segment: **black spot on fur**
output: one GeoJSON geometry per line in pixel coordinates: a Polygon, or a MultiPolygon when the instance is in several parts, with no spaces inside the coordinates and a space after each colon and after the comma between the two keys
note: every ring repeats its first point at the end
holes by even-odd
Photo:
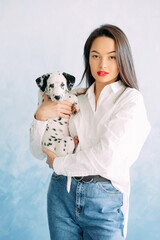
{"type": "Polygon", "coordinates": [[[63,123],[59,122],[60,125],[63,125],[63,123]]]}
{"type": "Polygon", "coordinates": [[[46,74],[36,79],[36,82],[38,86],[41,90],[42,91],[44,92],[47,85],[47,81],[50,76],[50,74],[46,74]]]}
{"type": "Polygon", "coordinates": [[[61,86],[62,89],[64,89],[65,84],[62,82],[60,86],[61,86]]]}
{"type": "Polygon", "coordinates": [[[53,145],[52,144],[52,143],[48,143],[47,146],[53,145]]]}
{"type": "Polygon", "coordinates": [[[49,85],[50,88],[54,88],[54,84],[55,83],[49,85]]]}
{"type": "Polygon", "coordinates": [[[64,72],[65,73],[62,73],[65,78],[66,78],[67,82],[67,86],[68,90],[71,90],[75,82],[75,77],[71,75],[64,72]]]}

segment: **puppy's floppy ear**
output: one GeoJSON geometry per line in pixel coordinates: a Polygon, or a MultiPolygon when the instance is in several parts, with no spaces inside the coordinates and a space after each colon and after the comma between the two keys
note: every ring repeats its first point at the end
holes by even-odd
{"type": "Polygon", "coordinates": [[[50,74],[46,74],[44,75],[43,75],[35,80],[38,86],[41,90],[42,91],[44,92],[47,85],[47,81],[50,76],[50,74]]]}
{"type": "Polygon", "coordinates": [[[67,86],[68,90],[71,90],[75,82],[75,77],[71,75],[64,72],[62,73],[65,78],[66,78],[67,82],[67,86]]]}

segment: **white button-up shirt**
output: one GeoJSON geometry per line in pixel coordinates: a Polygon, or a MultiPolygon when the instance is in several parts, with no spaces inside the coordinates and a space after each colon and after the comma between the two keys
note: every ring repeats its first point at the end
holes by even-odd
{"type": "MultiPolygon", "coordinates": [[[[110,180],[115,187],[123,193],[123,205],[122,210],[124,214],[124,235],[126,235],[129,201],[130,186],[129,167],[135,162],[146,139],[150,130],[150,125],[148,121],[142,95],[138,90],[127,87],[120,80],[104,87],[98,99],[96,111],[95,108],[95,103],[94,84],[87,90],[86,94],[80,95],[78,98],[80,106],[80,112],[69,120],[69,128],[71,137],[78,136],[79,140],[79,144],[74,154],[70,154],[64,157],[57,157],[54,161],[54,170],[57,174],[61,174],[67,176],[77,176],[100,175],[110,180]]],[[[30,139],[30,148],[32,153],[36,158],[41,159],[45,158],[46,156],[41,149],[41,141],[46,127],[47,121],[45,122],[38,121],[34,119],[31,126],[30,139]]]]}

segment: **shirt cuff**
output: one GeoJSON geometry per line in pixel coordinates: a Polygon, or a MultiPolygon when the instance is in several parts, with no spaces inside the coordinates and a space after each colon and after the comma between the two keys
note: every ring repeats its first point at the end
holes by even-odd
{"type": "Polygon", "coordinates": [[[46,126],[48,122],[48,120],[46,121],[42,121],[38,120],[34,117],[32,124],[32,126],[34,129],[38,129],[40,133],[44,133],[44,132],[46,128],[46,126]]]}
{"type": "Polygon", "coordinates": [[[53,168],[56,174],[61,175],[67,176],[67,175],[63,168],[63,165],[65,157],[56,157],[54,160],[53,164],[53,168]]]}
{"type": "Polygon", "coordinates": [[[42,160],[43,159],[46,157],[46,154],[42,152],[42,147],[41,143],[43,135],[45,131],[47,123],[47,121],[41,121],[37,120],[34,118],[31,125],[30,130],[30,150],[33,156],[37,158],[38,159],[42,160]]]}
{"type": "Polygon", "coordinates": [[[49,122],[47,121],[49,120],[43,121],[38,120],[35,118],[35,114],[34,117],[33,122],[37,123],[41,123],[41,124],[49,122]]]}

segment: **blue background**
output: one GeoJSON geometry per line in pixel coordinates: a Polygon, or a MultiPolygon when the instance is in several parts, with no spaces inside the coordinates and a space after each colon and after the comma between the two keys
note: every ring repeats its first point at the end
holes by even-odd
{"type": "Polygon", "coordinates": [[[160,239],[160,206],[159,202],[160,194],[160,165],[159,161],[160,151],[160,128],[159,93],[160,89],[159,84],[160,26],[160,0],[116,0],[112,1],[104,0],[34,0],[0,0],[0,125],[1,129],[0,140],[0,239],[5,240],[38,240],[48,240],[49,236],[46,209],[46,197],[51,171],[44,161],[37,160],[29,153],[29,128],[35,111],[37,107],[37,98],[38,90],[34,80],[44,73],[55,71],[64,71],[74,75],[79,83],[83,72],[83,46],[88,35],[93,29],[104,23],[110,23],[119,26],[127,35],[131,45],[140,88],[145,102],[149,120],[152,126],[152,130],[143,148],[137,161],[131,169],[131,188],[130,209],[127,240],[155,240],[160,239]]]}

